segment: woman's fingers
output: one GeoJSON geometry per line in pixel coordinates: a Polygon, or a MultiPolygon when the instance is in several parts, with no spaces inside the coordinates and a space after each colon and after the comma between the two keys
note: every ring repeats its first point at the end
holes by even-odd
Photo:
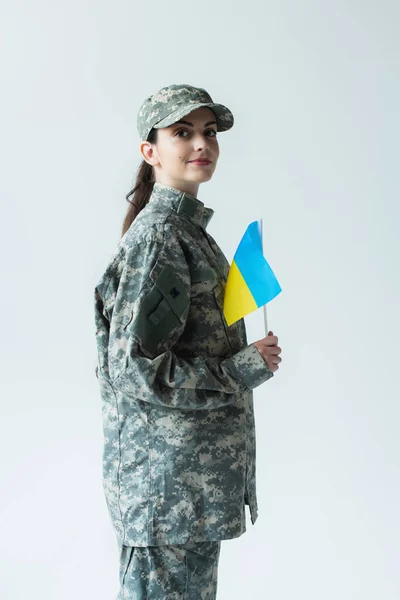
{"type": "Polygon", "coordinates": [[[279,356],[281,352],[281,349],[278,345],[278,337],[273,335],[273,331],[269,331],[268,335],[255,343],[265,362],[267,364],[271,371],[275,371],[279,368],[279,364],[283,359],[279,356]]]}

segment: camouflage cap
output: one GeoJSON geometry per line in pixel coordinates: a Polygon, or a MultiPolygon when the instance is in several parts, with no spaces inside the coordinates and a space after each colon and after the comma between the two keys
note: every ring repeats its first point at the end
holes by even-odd
{"type": "Polygon", "coordinates": [[[233,127],[234,119],[232,112],[225,106],[214,102],[206,90],[202,88],[198,88],[185,84],[177,84],[164,87],[145,100],[139,110],[137,117],[137,127],[141,141],[146,141],[149,133],[152,128],[162,128],[171,125],[195,109],[202,107],[208,107],[213,111],[216,117],[217,125],[217,131],[225,131],[233,127]]]}

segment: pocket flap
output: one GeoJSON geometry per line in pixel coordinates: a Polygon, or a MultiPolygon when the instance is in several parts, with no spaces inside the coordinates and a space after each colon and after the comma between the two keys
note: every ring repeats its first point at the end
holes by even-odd
{"type": "Polygon", "coordinates": [[[216,272],[213,268],[209,267],[194,269],[190,272],[191,282],[194,283],[209,281],[213,281],[217,282],[218,276],[216,272]]]}

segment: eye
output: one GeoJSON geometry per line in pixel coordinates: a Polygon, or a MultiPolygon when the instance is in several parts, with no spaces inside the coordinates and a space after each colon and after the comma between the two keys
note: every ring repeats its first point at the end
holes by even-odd
{"type": "MultiPolygon", "coordinates": [[[[183,133],[187,133],[189,132],[185,129],[180,129],[175,132],[174,136],[181,136],[179,135],[183,133]]],[[[218,132],[212,129],[211,129],[206,132],[207,134],[211,133],[214,134],[208,137],[216,137],[218,132]]]]}
{"type": "Polygon", "coordinates": [[[174,135],[175,136],[179,136],[179,134],[184,133],[188,133],[187,130],[183,129],[179,130],[177,130],[174,135]]]}

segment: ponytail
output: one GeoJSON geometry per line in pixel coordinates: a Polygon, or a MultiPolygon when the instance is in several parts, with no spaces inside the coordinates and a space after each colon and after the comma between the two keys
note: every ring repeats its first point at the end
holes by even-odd
{"type": "MultiPolygon", "coordinates": [[[[135,185],[131,191],[126,195],[126,199],[130,204],[123,222],[122,235],[123,236],[130,226],[138,214],[148,203],[153,190],[155,180],[153,167],[143,159],[139,166],[137,173],[135,185]],[[133,198],[131,201],[130,198],[133,194],[133,198]]],[[[146,140],[152,143],[156,143],[157,135],[157,129],[152,128],[146,140]]]]}

